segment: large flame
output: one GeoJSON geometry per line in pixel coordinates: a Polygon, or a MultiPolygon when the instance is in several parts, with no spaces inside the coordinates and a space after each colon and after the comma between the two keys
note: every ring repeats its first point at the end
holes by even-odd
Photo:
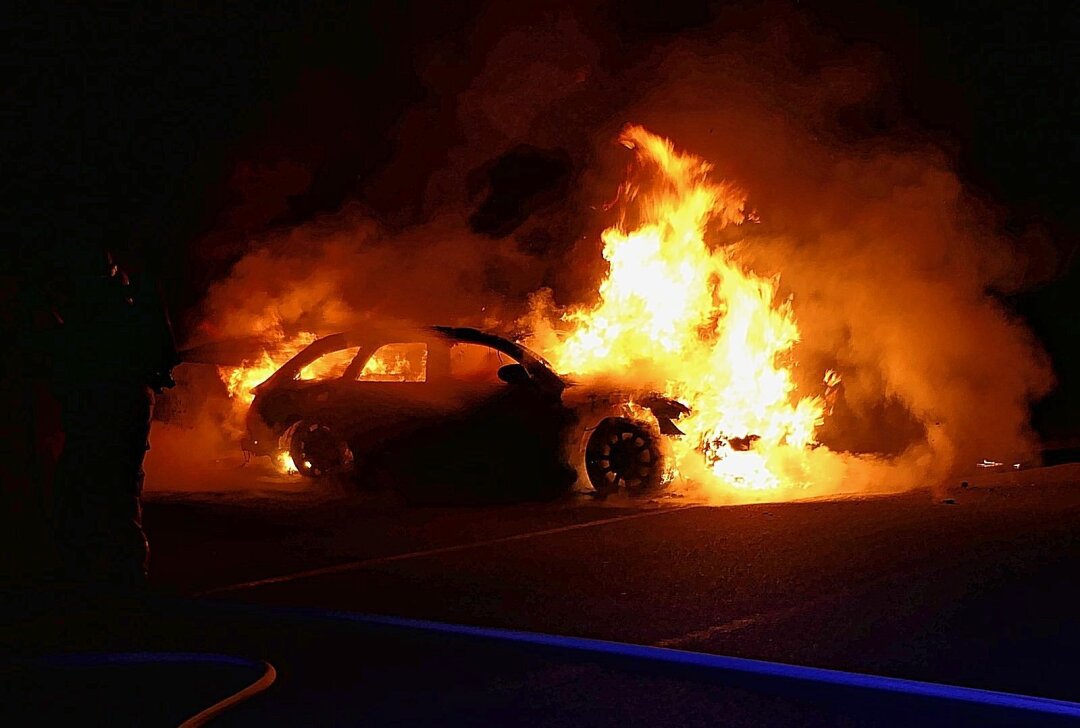
{"type": "MultiPolygon", "coordinates": [[[[679,474],[717,488],[765,490],[800,485],[800,472],[826,410],[824,395],[799,397],[793,379],[791,353],[800,336],[789,299],[778,298],[777,280],[759,277],[739,264],[730,248],[709,245],[706,229],[744,222],[745,195],[731,185],[709,180],[710,165],[695,156],[676,151],[671,142],[635,125],[624,129],[622,143],[635,152],[650,183],[628,182],[621,190],[623,200],[637,212],[633,229],[612,226],[603,233],[603,255],[610,266],[594,306],[571,311],[562,316],[571,329],[566,337],[540,336],[536,343],[561,372],[582,377],[602,375],[652,387],[691,406],[691,413],[677,424],[687,435],[675,444],[675,466],[679,474]]],[[[825,372],[825,387],[836,387],[837,377],[825,372]]]]}

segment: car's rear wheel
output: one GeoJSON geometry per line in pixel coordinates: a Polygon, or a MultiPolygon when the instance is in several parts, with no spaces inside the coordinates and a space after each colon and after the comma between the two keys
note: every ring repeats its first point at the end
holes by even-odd
{"type": "Polygon", "coordinates": [[[311,421],[301,421],[294,426],[290,442],[289,453],[297,470],[302,476],[315,478],[351,472],[355,466],[353,453],[345,441],[329,426],[311,421]]]}
{"type": "Polygon", "coordinates": [[[646,493],[659,487],[663,476],[662,456],[656,437],[645,424],[621,417],[613,417],[603,420],[594,430],[587,443],[585,452],[586,472],[592,485],[598,493],[606,495],[621,490],[634,494],[646,493]]]}

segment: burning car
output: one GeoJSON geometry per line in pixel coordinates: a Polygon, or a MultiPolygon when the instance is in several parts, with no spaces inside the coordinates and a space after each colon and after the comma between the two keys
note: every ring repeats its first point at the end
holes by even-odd
{"type": "Polygon", "coordinates": [[[410,499],[443,501],[472,497],[494,500],[553,497],[571,488],[581,468],[596,493],[605,495],[621,490],[636,494],[653,492],[667,480],[665,438],[682,435],[674,421],[690,410],[679,402],[647,392],[629,392],[598,384],[580,384],[560,377],[544,359],[515,341],[474,329],[436,326],[402,335],[373,332],[340,333],[320,338],[299,352],[256,388],[248,413],[244,449],[257,455],[286,458],[300,475],[314,478],[345,475],[372,485],[388,479],[410,499]]]}

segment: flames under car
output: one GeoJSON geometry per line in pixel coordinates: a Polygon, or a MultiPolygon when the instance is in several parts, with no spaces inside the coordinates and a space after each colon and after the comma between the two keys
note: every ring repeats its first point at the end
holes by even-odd
{"type": "Polygon", "coordinates": [[[673,421],[689,411],[683,404],[648,392],[626,392],[613,387],[577,384],[561,377],[540,356],[507,339],[473,329],[437,326],[409,332],[408,336],[374,333],[336,334],[319,339],[303,349],[254,390],[243,447],[252,454],[276,457],[285,452],[300,475],[311,477],[348,477],[368,487],[390,484],[412,500],[425,501],[538,499],[558,496],[578,481],[581,468],[597,494],[605,495],[621,490],[637,494],[653,492],[666,481],[665,438],[682,435],[673,421]]]}

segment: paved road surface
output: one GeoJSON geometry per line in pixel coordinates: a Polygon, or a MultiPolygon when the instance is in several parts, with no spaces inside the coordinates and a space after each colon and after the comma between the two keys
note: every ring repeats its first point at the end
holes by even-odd
{"type": "Polygon", "coordinates": [[[622,641],[1080,700],[1080,630],[1075,619],[1080,602],[1075,570],[1080,554],[1080,469],[1064,466],[972,481],[971,488],[934,496],[925,491],[887,498],[726,507],[683,506],[676,501],[602,506],[586,501],[494,508],[407,508],[387,500],[281,492],[154,496],[147,505],[147,521],[155,552],[155,582],[160,589],[212,599],[280,606],[321,607],[622,641]]]}
{"type": "Polygon", "coordinates": [[[550,504],[489,508],[407,508],[391,498],[320,493],[294,485],[236,489],[227,493],[156,493],[147,498],[146,522],[154,547],[154,597],[148,604],[66,593],[42,601],[9,593],[0,630],[0,724],[169,725],[241,685],[252,668],[208,668],[205,664],[59,666],[40,662],[41,655],[70,650],[220,653],[274,663],[279,678],[271,689],[221,717],[221,725],[782,725],[1032,724],[1032,714],[985,712],[983,708],[796,681],[752,678],[730,670],[685,669],[654,661],[366,623],[351,615],[367,613],[604,640],[820,667],[1080,701],[1080,636],[1076,566],[1080,552],[1080,465],[983,477],[950,493],[915,492],[896,497],[711,508],[670,499],[600,504],[583,497],[550,504]]]}

